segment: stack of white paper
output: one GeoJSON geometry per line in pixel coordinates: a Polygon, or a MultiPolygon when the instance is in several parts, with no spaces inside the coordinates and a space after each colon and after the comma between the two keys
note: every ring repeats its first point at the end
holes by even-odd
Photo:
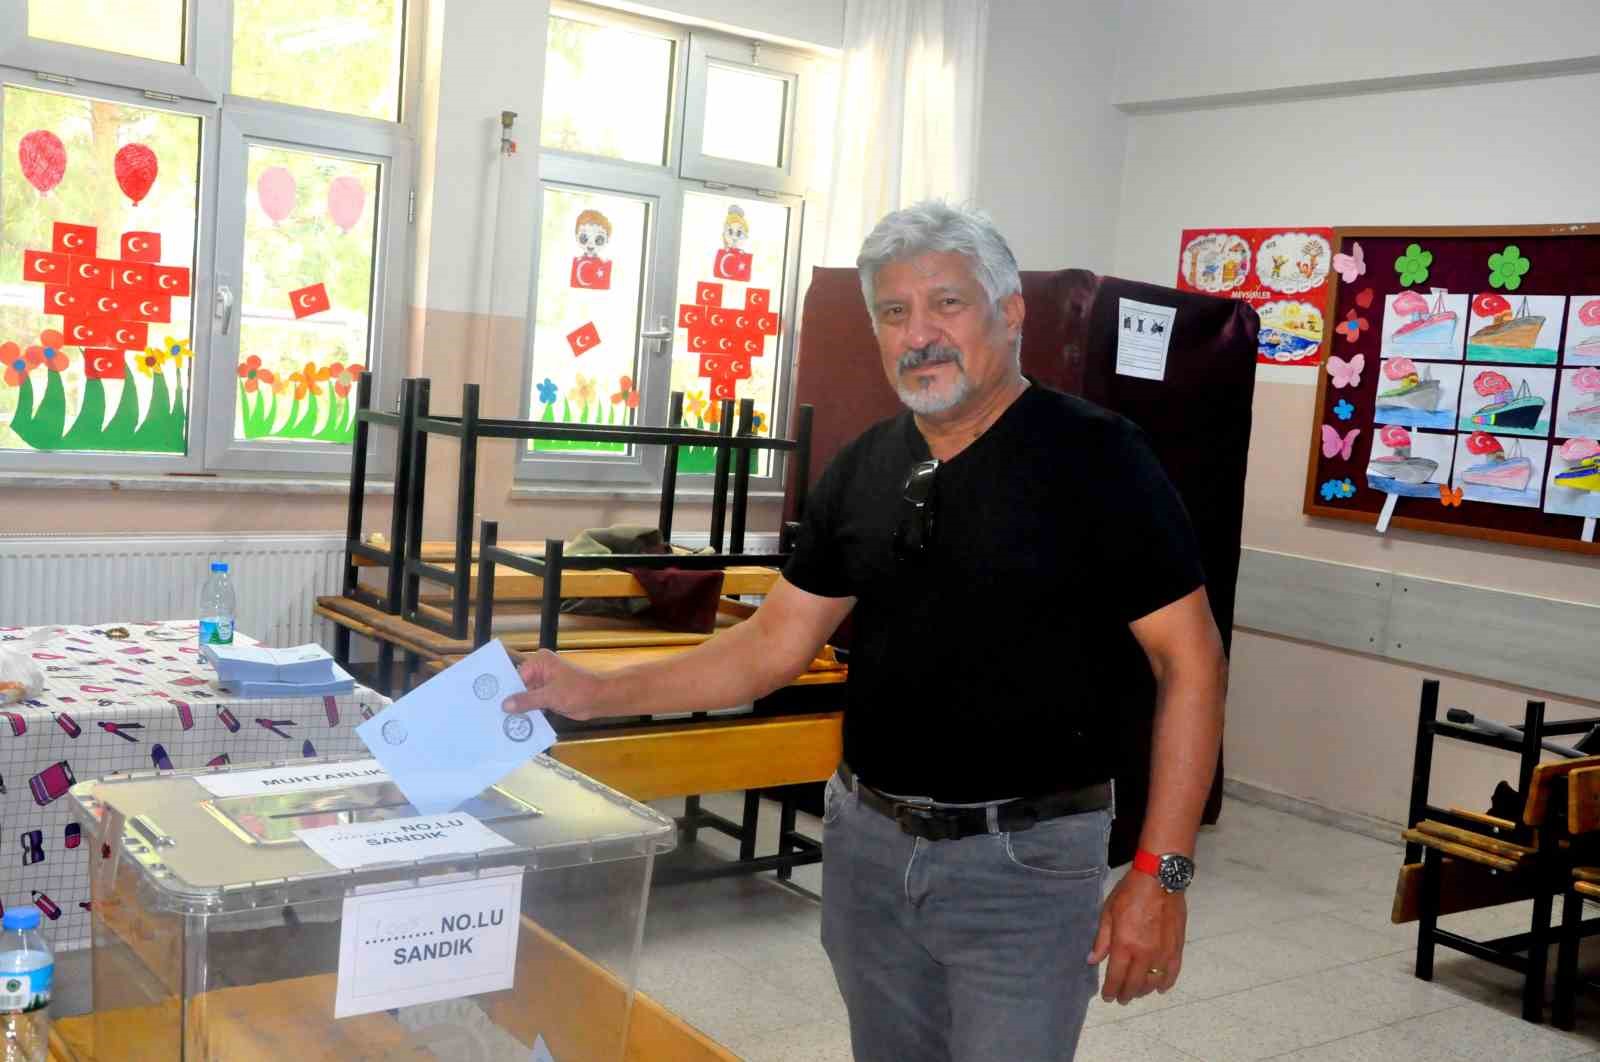
{"type": "Polygon", "coordinates": [[[352,692],[354,679],[336,664],[320,645],[308,644],[289,648],[277,649],[260,646],[226,645],[205,645],[202,653],[217,671],[219,684],[231,694],[246,698],[286,697],[338,694],[352,692]]]}

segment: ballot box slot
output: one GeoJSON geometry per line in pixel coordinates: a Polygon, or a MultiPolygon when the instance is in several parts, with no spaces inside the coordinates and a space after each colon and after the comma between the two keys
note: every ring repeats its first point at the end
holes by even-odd
{"type": "MultiPolygon", "coordinates": [[[[300,844],[296,830],[371,822],[416,816],[418,811],[391,780],[339,789],[218,798],[201,802],[201,807],[241,840],[254,845],[300,844]]],[[[544,810],[495,786],[462,804],[459,810],[489,825],[543,817],[544,810]]]]}

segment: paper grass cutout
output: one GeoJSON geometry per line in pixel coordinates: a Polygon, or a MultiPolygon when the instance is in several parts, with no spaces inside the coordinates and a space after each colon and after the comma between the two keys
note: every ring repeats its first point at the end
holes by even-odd
{"type": "Polygon", "coordinates": [[[1358,241],[1352,244],[1352,254],[1341,253],[1334,255],[1333,262],[1333,268],[1339,275],[1345,284],[1350,284],[1366,272],[1366,265],[1362,248],[1358,241]]]}
{"type": "Polygon", "coordinates": [[[1327,480],[1320,486],[1320,494],[1325,501],[1345,500],[1354,496],[1356,489],[1352,481],[1348,477],[1340,480],[1327,480]]]}
{"type": "Polygon", "coordinates": [[[1365,365],[1364,355],[1357,354],[1347,361],[1336,355],[1329,355],[1327,369],[1335,388],[1356,387],[1360,385],[1361,373],[1365,365]]]}
{"type": "Polygon", "coordinates": [[[158,175],[158,161],[154,152],[145,144],[128,144],[119,149],[114,158],[114,172],[118,185],[136,207],[148,194],[158,175]]]}
{"type": "Polygon", "coordinates": [[[1353,415],[1355,411],[1355,407],[1345,399],[1341,399],[1335,405],[1332,410],[1335,417],[1341,421],[1348,421],[1353,415]]]}
{"type": "Polygon", "coordinates": [[[289,292],[290,309],[297,320],[329,310],[331,305],[324,283],[320,282],[289,292]]]}
{"type": "Polygon", "coordinates": [[[709,381],[712,403],[736,397],[737,382],[752,377],[751,359],[764,355],[765,337],[778,335],[780,316],[769,309],[770,291],[752,287],[746,290],[744,308],[722,307],[723,285],[701,281],[697,286],[696,303],[679,305],[678,325],[688,332],[688,350],[699,357],[699,375],[709,381]]]}
{"type": "Polygon", "coordinates": [[[57,135],[47,130],[36,130],[23,136],[19,142],[18,149],[20,166],[25,179],[42,195],[47,194],[61,181],[65,173],[67,162],[66,149],[57,135]]]}
{"type": "Polygon", "coordinates": [[[1529,260],[1521,255],[1517,245],[1507,245],[1503,251],[1489,255],[1488,262],[1490,273],[1489,282],[1491,287],[1514,291],[1520,287],[1522,277],[1529,271],[1531,264],[1529,260]]]}
{"type": "Polygon", "coordinates": [[[343,233],[348,233],[360,220],[364,213],[366,194],[361,182],[355,177],[345,175],[334,178],[330,183],[327,194],[327,215],[343,233]]]}
{"type": "Polygon", "coordinates": [[[1360,428],[1352,429],[1343,435],[1332,425],[1323,424],[1321,428],[1323,456],[1350,460],[1354,444],[1361,432],[1360,428]]]}
{"type": "Polygon", "coordinates": [[[566,338],[574,356],[580,356],[599,344],[601,340],[597,328],[593,322],[588,322],[567,335],[566,338]]]}
{"type": "Polygon", "coordinates": [[[1395,260],[1395,268],[1399,276],[1399,281],[1402,286],[1424,283],[1427,279],[1433,259],[1432,253],[1421,248],[1419,244],[1413,243],[1407,246],[1405,252],[1395,260]]]}
{"type": "Polygon", "coordinates": [[[1340,332],[1346,341],[1351,342],[1357,341],[1361,333],[1369,328],[1368,318],[1358,315],[1356,309],[1348,311],[1346,319],[1338,325],[1336,330],[1340,332]]]}
{"type": "Polygon", "coordinates": [[[296,183],[292,174],[285,167],[275,166],[262,171],[257,181],[257,199],[263,211],[275,225],[287,218],[294,208],[296,200],[296,183]]]}

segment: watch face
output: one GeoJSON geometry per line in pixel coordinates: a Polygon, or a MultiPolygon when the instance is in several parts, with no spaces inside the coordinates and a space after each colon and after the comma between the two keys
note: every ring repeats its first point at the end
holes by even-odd
{"type": "Polygon", "coordinates": [[[1182,891],[1191,884],[1195,873],[1195,864],[1190,858],[1176,854],[1168,854],[1161,857],[1158,879],[1163,888],[1172,892],[1182,891]]]}

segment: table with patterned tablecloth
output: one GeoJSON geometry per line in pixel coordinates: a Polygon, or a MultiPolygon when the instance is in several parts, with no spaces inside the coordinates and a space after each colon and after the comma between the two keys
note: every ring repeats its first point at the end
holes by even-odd
{"type": "Polygon", "coordinates": [[[38,698],[8,705],[0,713],[0,900],[7,906],[32,902],[47,916],[57,950],[86,946],[90,932],[86,840],[71,821],[65,794],[72,783],[135,768],[190,768],[365,752],[354,727],[390,702],[359,684],[349,695],[245,699],[223,692],[198,649],[195,621],[112,623],[94,627],[0,628],[0,647],[29,655],[45,673],[45,687],[38,698]]]}

